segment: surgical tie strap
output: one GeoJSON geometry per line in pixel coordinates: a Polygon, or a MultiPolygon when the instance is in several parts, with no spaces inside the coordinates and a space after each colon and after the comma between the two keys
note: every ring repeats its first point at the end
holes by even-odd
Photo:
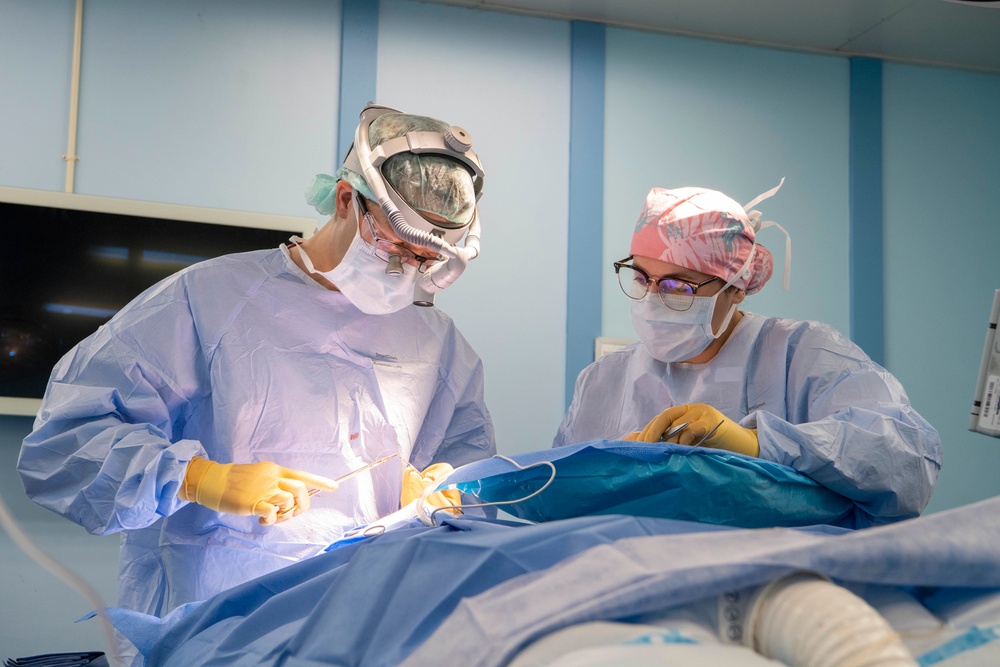
{"type": "Polygon", "coordinates": [[[785,235],[785,256],[782,288],[788,291],[790,282],[791,243],[790,235],[781,225],[772,220],[762,221],[762,213],[757,210],[751,210],[753,206],[769,198],[778,192],[785,179],[783,177],[777,186],[759,195],[743,207],[756,234],[769,227],[775,227],[785,235]]]}

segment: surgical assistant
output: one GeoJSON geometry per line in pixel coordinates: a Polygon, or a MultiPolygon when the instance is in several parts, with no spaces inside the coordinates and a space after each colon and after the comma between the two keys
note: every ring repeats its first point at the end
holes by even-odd
{"type": "MultiPolygon", "coordinates": [[[[577,379],[573,400],[554,440],[554,446],[618,437],[649,442],[660,440],[725,449],[790,466],[853,501],[876,525],[917,516],[929,502],[941,465],[941,444],[937,431],[913,409],[900,382],[835,329],[823,323],[762,316],[737,309],[745,297],[760,290],[773,273],[771,253],[756,241],[757,231],[776,223],[762,221],[752,206],[775,193],[776,188],[743,207],[723,193],[702,188],[651,189],[633,233],[630,255],[614,264],[621,288],[632,301],[632,322],[640,342],[606,355],[586,368],[577,379]]],[[[790,241],[786,247],[786,272],[790,258],[790,241]]]]}
{"type": "Polygon", "coordinates": [[[118,606],[158,616],[322,551],[345,531],[400,509],[405,461],[420,469],[440,464],[460,465],[495,454],[494,427],[483,399],[483,363],[447,315],[429,306],[435,292],[455,279],[474,254],[456,246],[467,232],[478,234],[478,203],[484,175],[467,133],[439,120],[371,105],[363,111],[354,147],[336,178],[321,175],[307,192],[307,200],[331,219],[306,240],[295,238],[278,248],[225,256],[196,264],[148,289],[56,365],[32,433],[24,441],[18,466],[27,494],[36,502],[101,535],[122,531],[118,606]],[[332,480],[392,454],[398,457],[337,484],[332,480]]]}

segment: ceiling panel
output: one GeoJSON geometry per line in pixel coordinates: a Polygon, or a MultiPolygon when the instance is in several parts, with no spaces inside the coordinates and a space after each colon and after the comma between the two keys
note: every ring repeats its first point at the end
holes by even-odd
{"type": "Polygon", "coordinates": [[[891,59],[947,64],[952,66],[1000,72],[1000,8],[976,7],[932,0],[924,0],[914,3],[894,16],[891,21],[876,27],[866,33],[855,36],[845,47],[850,50],[882,54],[891,59]]]}
{"type": "Polygon", "coordinates": [[[863,55],[893,60],[1000,73],[1000,3],[967,4],[943,0],[462,0],[433,0],[439,3],[568,19],[591,20],[612,25],[783,48],[845,55],[863,55]]]}

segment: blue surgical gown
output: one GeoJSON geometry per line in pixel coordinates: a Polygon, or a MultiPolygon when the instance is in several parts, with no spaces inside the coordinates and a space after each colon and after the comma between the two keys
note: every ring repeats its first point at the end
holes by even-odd
{"type": "Polygon", "coordinates": [[[411,306],[390,315],[371,316],[358,311],[338,292],[324,289],[294,265],[284,248],[225,256],[194,265],[147,290],[61,360],[55,368],[32,433],[25,439],[17,466],[27,493],[33,500],[100,535],[124,531],[120,557],[119,606],[159,616],[183,603],[199,600],[321,551],[345,531],[399,509],[402,464],[395,460],[344,482],[337,492],[314,495],[310,511],[277,526],[259,526],[257,518],[223,514],[178,499],[177,490],[192,456],[237,463],[265,461],[334,478],[387,454],[396,453],[420,469],[440,460],[461,465],[496,453],[492,422],[484,403],[482,362],[448,317],[436,309],[411,306]]]}
{"type": "Polygon", "coordinates": [[[554,441],[554,446],[618,437],[642,429],[651,419],[669,406],[706,402],[745,427],[757,429],[761,458],[791,467],[853,501],[874,525],[917,516],[929,502],[941,465],[941,443],[937,431],[913,409],[899,381],[833,328],[818,322],[764,317],[746,312],[733,333],[713,360],[705,363],[664,363],[651,357],[640,342],[607,355],[585,368],[577,379],[573,400],[554,441]]]}

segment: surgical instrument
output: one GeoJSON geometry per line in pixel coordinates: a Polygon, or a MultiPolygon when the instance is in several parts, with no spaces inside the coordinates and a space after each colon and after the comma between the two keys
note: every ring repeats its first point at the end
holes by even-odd
{"type": "MultiPolygon", "coordinates": [[[[378,459],[372,462],[354,470],[334,480],[338,484],[367,470],[371,469],[399,456],[399,453],[394,453],[378,459]]],[[[308,494],[314,495],[320,491],[317,489],[310,489],[308,494]]]]}
{"type": "MultiPolygon", "coordinates": [[[[346,480],[351,478],[361,473],[374,468],[400,455],[397,453],[393,453],[351,471],[333,480],[339,484],[346,480]]],[[[291,507],[278,513],[279,518],[286,516],[295,509],[295,504],[291,507]]],[[[320,493],[320,489],[313,488],[308,490],[308,495],[313,496],[320,493]]]]}
{"type": "Polygon", "coordinates": [[[723,425],[724,421],[725,420],[721,421],[707,433],[696,443],[692,446],[698,447],[710,437],[723,425]]]}
{"type": "Polygon", "coordinates": [[[667,442],[670,437],[672,437],[687,428],[688,424],[687,422],[670,427],[660,436],[659,442],[667,442]]]}
{"type": "MultiPolygon", "coordinates": [[[[660,438],[658,442],[668,442],[670,438],[687,428],[689,424],[686,422],[671,427],[666,430],[660,438]]],[[[725,421],[720,421],[714,428],[709,431],[697,442],[691,446],[695,447],[699,446],[703,443],[717,431],[725,421]]]]}

